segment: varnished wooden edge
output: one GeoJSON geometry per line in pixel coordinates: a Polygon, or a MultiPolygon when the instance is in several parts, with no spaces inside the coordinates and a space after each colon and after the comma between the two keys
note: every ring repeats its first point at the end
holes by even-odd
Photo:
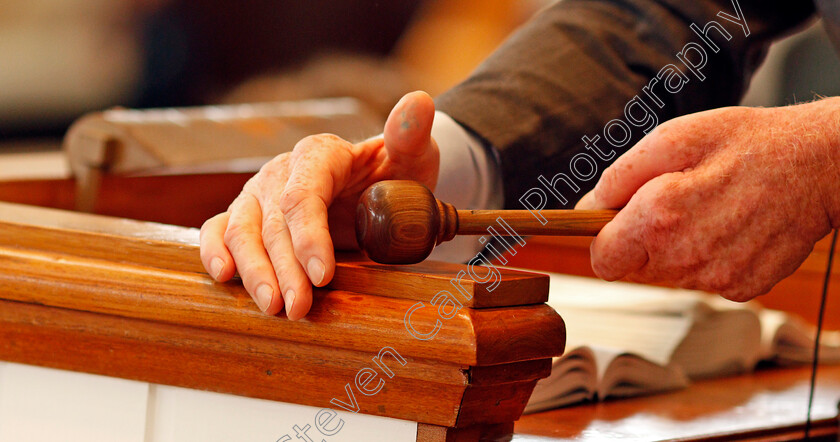
{"type": "MultiPolygon", "coordinates": [[[[22,248],[55,252],[184,272],[206,273],[199,259],[198,229],[86,214],[0,202],[0,243],[22,248]]],[[[537,304],[547,302],[548,276],[515,270],[494,268],[500,277],[497,283],[479,284],[468,275],[469,268],[464,265],[435,262],[426,262],[411,266],[389,266],[372,263],[357,255],[339,254],[336,274],[329,288],[365,293],[380,296],[429,302],[444,291],[457,298],[463,306],[471,308],[537,304]]]]}
{"type": "MultiPolygon", "coordinates": [[[[462,309],[451,317],[445,319],[435,305],[421,305],[413,301],[334,290],[316,290],[312,309],[304,321],[290,322],[283,315],[269,316],[260,313],[241,284],[217,284],[206,275],[171,271],[40,251],[0,246],[0,261],[7,271],[0,274],[0,298],[70,309],[243,334],[259,335],[285,342],[306,342],[327,346],[336,346],[363,351],[377,351],[383,342],[411,349],[418,356],[449,361],[467,366],[491,365],[559,356],[562,352],[563,322],[555,311],[546,304],[488,309],[462,309]]],[[[84,241],[75,247],[86,247],[84,241]]]]}

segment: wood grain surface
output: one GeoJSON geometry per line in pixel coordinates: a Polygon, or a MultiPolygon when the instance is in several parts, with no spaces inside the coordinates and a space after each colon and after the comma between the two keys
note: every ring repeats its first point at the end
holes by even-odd
{"type": "Polygon", "coordinates": [[[268,316],[260,313],[239,282],[216,284],[201,268],[195,243],[198,231],[192,229],[0,203],[0,332],[0,359],[144,381],[324,407],[336,407],[332,399],[357,403],[360,412],[411,420],[441,427],[479,427],[513,422],[521,413],[535,382],[550,372],[550,357],[562,354],[565,334],[562,318],[540,301],[548,294],[546,277],[522,272],[504,272],[505,291],[482,292],[479,283],[468,287],[480,308],[464,307],[449,319],[442,319],[433,304],[413,312],[411,324],[421,331],[441,327],[432,340],[417,340],[406,331],[405,314],[415,304],[427,301],[464,267],[429,263],[416,267],[382,268],[351,257],[341,257],[339,277],[329,288],[316,290],[312,312],[302,321],[290,322],[282,315],[268,316]],[[358,390],[357,379],[366,368],[374,386],[381,380],[384,386],[370,397],[358,390]],[[372,360],[378,356],[387,361],[393,378],[372,360]],[[383,352],[390,349],[405,358],[405,366],[383,352]],[[521,293],[541,289],[537,295],[521,293]]]}
{"type": "MultiPolygon", "coordinates": [[[[0,202],[0,241],[29,249],[71,254],[81,257],[105,260],[114,263],[133,264],[161,269],[204,274],[204,269],[199,259],[198,230],[154,223],[98,216],[0,202]]],[[[441,290],[458,291],[451,281],[457,279],[457,283],[469,296],[461,299],[463,306],[476,308],[519,305],[542,304],[547,300],[548,276],[507,269],[498,269],[502,278],[497,287],[492,290],[468,277],[456,278],[465,266],[430,261],[410,266],[391,266],[374,263],[356,254],[344,253],[338,255],[338,263],[334,279],[328,288],[365,293],[380,296],[429,301],[441,290]]]]}
{"type": "MultiPolygon", "coordinates": [[[[808,400],[809,367],[802,366],[794,368],[768,367],[751,374],[697,382],[683,390],[643,397],[577,405],[523,416],[516,424],[515,432],[523,437],[514,440],[532,441],[567,440],[573,441],[632,440],[762,440],[767,441],[802,440],[808,400]]],[[[822,366],[819,371],[813,415],[815,440],[837,440],[837,406],[840,399],[840,366],[822,366]]]]}
{"type": "Polygon", "coordinates": [[[486,234],[486,228],[497,223],[497,218],[502,217],[519,235],[594,236],[617,214],[617,210],[545,210],[537,213],[544,219],[541,220],[528,210],[457,210],[458,234],[468,234],[481,235],[486,234]]]}

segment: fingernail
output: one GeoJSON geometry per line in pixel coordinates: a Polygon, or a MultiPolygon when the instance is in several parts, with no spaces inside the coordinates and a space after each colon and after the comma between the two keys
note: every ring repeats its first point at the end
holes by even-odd
{"type": "Polygon", "coordinates": [[[590,191],[581,198],[577,203],[575,207],[576,210],[592,210],[595,206],[593,191],[590,191]]]}
{"type": "Polygon", "coordinates": [[[289,313],[293,310],[294,305],[296,296],[294,290],[290,289],[284,293],[284,300],[286,305],[286,309],[287,317],[289,317],[289,313]]]}
{"type": "Polygon", "coordinates": [[[224,268],[224,261],[218,257],[214,257],[211,262],[211,272],[214,279],[218,280],[224,268]]]}
{"type": "Polygon", "coordinates": [[[262,284],[257,288],[255,296],[255,301],[262,312],[267,310],[270,305],[272,298],[273,294],[273,290],[271,286],[267,284],[262,284]]]}
{"type": "Polygon", "coordinates": [[[322,261],[316,257],[312,257],[309,261],[307,265],[307,269],[310,279],[314,285],[319,286],[323,282],[325,273],[325,267],[322,261]]]}

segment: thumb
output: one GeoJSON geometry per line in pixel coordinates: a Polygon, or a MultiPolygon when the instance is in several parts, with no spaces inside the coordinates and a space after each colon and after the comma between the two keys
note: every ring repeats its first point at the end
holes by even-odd
{"type": "Polygon", "coordinates": [[[406,94],[391,111],[384,128],[384,142],[392,168],[394,178],[413,178],[433,187],[436,182],[439,163],[439,152],[436,144],[431,135],[432,124],[434,120],[435,110],[434,102],[428,94],[421,91],[406,94]]]}

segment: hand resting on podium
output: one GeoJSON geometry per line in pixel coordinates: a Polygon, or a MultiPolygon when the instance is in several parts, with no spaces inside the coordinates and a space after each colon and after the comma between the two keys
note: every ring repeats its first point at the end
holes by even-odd
{"type": "Polygon", "coordinates": [[[306,315],[312,303],[312,285],[323,286],[331,281],[335,268],[334,249],[347,250],[357,249],[354,230],[355,209],[360,195],[370,184],[386,179],[406,179],[418,181],[433,190],[438,177],[439,159],[438,147],[430,135],[434,115],[434,102],[423,91],[407,94],[394,108],[385,125],[384,136],[354,144],[332,135],[314,135],[301,140],[290,153],[281,154],[265,164],[257,174],[249,180],[227,211],[207,220],[201,230],[201,259],[209,274],[218,281],[228,281],[238,271],[245,288],[263,312],[274,315],[285,309],[288,319],[296,320],[306,315]]]}

